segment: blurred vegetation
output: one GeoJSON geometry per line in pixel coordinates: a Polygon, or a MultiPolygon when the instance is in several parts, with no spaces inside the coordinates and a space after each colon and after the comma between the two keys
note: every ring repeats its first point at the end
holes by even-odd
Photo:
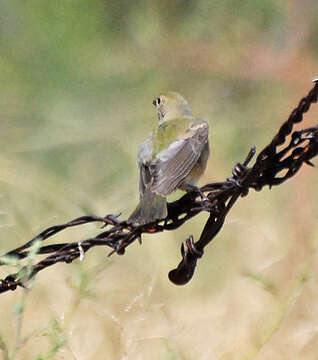
{"type": "MultiPolygon", "coordinates": [[[[103,214],[122,211],[125,218],[138,202],[138,183],[136,156],[138,146],[156,124],[152,100],[159,92],[176,90],[188,99],[196,114],[207,119],[211,125],[212,156],[203,182],[224,180],[236,162],[242,160],[253,145],[260,149],[268,142],[299,100],[311,87],[311,79],[318,76],[318,3],[314,0],[297,1],[251,0],[153,0],[149,1],[69,0],[11,0],[0,2],[0,124],[1,144],[0,203],[1,249],[2,253],[24,242],[46,227],[88,213],[103,214]]],[[[136,245],[128,249],[126,256],[107,259],[104,250],[89,251],[82,264],[58,265],[38,276],[28,296],[21,336],[27,338],[17,353],[17,359],[40,359],[59,358],[62,348],[67,358],[124,359],[204,359],[277,359],[290,358],[315,359],[317,351],[317,335],[318,310],[314,303],[318,296],[317,274],[317,173],[310,169],[303,169],[295,179],[271,192],[252,193],[235,207],[222,233],[207,252],[192,283],[185,288],[177,288],[168,283],[166,274],[178,261],[181,241],[191,233],[198,237],[203,221],[200,217],[176,232],[145,239],[142,248],[136,245]]],[[[13,304],[20,301],[21,291],[1,296],[0,347],[7,358],[12,352],[16,331],[15,322],[10,316],[13,304]]],[[[57,239],[65,241],[88,237],[98,230],[92,226],[61,235],[57,239]]],[[[317,123],[317,109],[313,109],[306,118],[305,127],[317,123]]]]}

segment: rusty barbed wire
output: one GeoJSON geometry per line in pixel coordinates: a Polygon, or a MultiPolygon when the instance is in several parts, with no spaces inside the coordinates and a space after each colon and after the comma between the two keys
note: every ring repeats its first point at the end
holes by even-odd
{"type": "MultiPolygon", "coordinates": [[[[193,276],[198,261],[204,254],[204,249],[215,237],[221,229],[228,213],[239,197],[247,196],[250,189],[260,191],[265,186],[273,187],[280,184],[296,174],[303,164],[313,165],[310,160],[318,155],[318,125],[304,130],[293,131],[294,125],[301,122],[312,104],[317,102],[318,96],[318,83],[315,79],[313,88],[300,102],[283,124],[271,142],[259,153],[253,166],[247,167],[256,153],[255,147],[251,149],[244,162],[236,165],[232,172],[232,176],[222,182],[208,184],[195,191],[189,192],[176,201],[168,204],[168,213],[167,218],[157,222],[143,225],[134,225],[125,220],[119,220],[120,215],[114,215],[110,214],[103,217],[92,215],[80,217],[66,223],[49,227],[31,240],[19,247],[8,252],[0,258],[0,265],[6,265],[5,258],[10,257],[21,260],[27,257],[31,247],[37,241],[41,242],[68,228],[94,222],[101,223],[103,228],[110,227],[95,237],[81,241],[48,245],[42,245],[36,255],[50,255],[33,265],[29,278],[33,278],[38,272],[59,262],[71,263],[74,259],[81,258],[91,248],[97,246],[106,246],[111,248],[110,255],[114,254],[123,255],[127,247],[137,240],[141,243],[143,233],[152,234],[168,230],[172,231],[181,226],[188,220],[203,211],[209,212],[209,217],[197,242],[190,236],[181,247],[182,258],[177,268],[169,272],[169,278],[175,285],[183,285],[190,281],[193,276]],[[205,199],[201,197],[202,192],[207,194],[205,199]],[[289,136],[289,142],[283,147],[289,136]]],[[[0,293],[15,289],[19,286],[24,287],[20,272],[9,275],[0,281],[0,293]]]]}

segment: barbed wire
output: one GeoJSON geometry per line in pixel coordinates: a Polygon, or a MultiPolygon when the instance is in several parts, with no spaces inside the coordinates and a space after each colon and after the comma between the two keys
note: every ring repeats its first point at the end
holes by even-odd
{"type": "Polygon", "coordinates": [[[83,216],[72,220],[64,224],[52,226],[43,231],[31,240],[19,247],[8,252],[0,258],[0,265],[6,265],[8,258],[21,260],[27,257],[32,246],[37,242],[41,242],[37,255],[49,254],[49,256],[34,264],[29,272],[28,279],[24,279],[21,275],[21,271],[9,275],[0,281],[0,293],[15,289],[19,286],[23,287],[26,281],[32,278],[40,271],[59,262],[69,263],[78,258],[83,259],[85,253],[94,246],[106,246],[111,248],[109,256],[113,254],[123,255],[127,247],[137,240],[141,243],[143,234],[153,234],[164,231],[171,231],[183,225],[186,221],[204,211],[209,213],[209,217],[205,224],[199,240],[195,242],[191,235],[181,247],[181,261],[175,269],[169,272],[169,278],[175,285],[183,285],[190,281],[193,276],[198,261],[204,254],[204,249],[215,237],[221,229],[228,213],[239,197],[247,196],[251,188],[259,192],[265,186],[273,187],[280,184],[296,174],[303,164],[313,165],[310,160],[318,154],[318,125],[304,130],[293,131],[295,124],[300,123],[312,104],[317,102],[318,96],[318,82],[314,79],[314,87],[300,102],[283,124],[270,143],[259,153],[253,166],[248,166],[256,152],[255,147],[251,149],[243,163],[237,163],[232,171],[232,176],[221,182],[208,184],[197,190],[187,193],[175,202],[168,203],[168,214],[166,218],[160,221],[143,225],[135,225],[126,220],[119,220],[120,215],[111,214],[101,217],[93,215],[83,216]],[[96,236],[82,241],[45,245],[41,245],[45,240],[68,228],[93,222],[101,223],[103,228],[109,227],[96,236]],[[202,198],[202,193],[207,194],[202,198]]]}

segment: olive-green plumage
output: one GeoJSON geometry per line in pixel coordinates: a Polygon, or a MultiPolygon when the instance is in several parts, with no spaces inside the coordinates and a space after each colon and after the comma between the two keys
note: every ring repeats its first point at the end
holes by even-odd
{"type": "Polygon", "coordinates": [[[177,93],[173,92],[169,92],[156,98],[153,103],[156,107],[159,122],[159,126],[139,148],[138,157],[138,162],[140,170],[139,188],[140,196],[140,201],[137,207],[131,215],[129,219],[132,223],[145,224],[166,218],[167,214],[167,206],[166,197],[171,193],[177,189],[187,190],[191,186],[195,185],[205,170],[209,154],[209,146],[208,137],[209,127],[207,122],[201,119],[196,119],[193,115],[189,105],[185,99],[177,93]]]}

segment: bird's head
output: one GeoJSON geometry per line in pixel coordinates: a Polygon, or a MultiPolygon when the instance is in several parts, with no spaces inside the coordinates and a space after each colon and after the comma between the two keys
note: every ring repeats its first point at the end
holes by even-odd
{"type": "Polygon", "coordinates": [[[156,108],[157,113],[159,122],[161,122],[169,120],[183,117],[187,116],[192,117],[191,109],[187,101],[179,94],[175,92],[170,92],[161,95],[154,99],[153,104],[156,108]]]}

